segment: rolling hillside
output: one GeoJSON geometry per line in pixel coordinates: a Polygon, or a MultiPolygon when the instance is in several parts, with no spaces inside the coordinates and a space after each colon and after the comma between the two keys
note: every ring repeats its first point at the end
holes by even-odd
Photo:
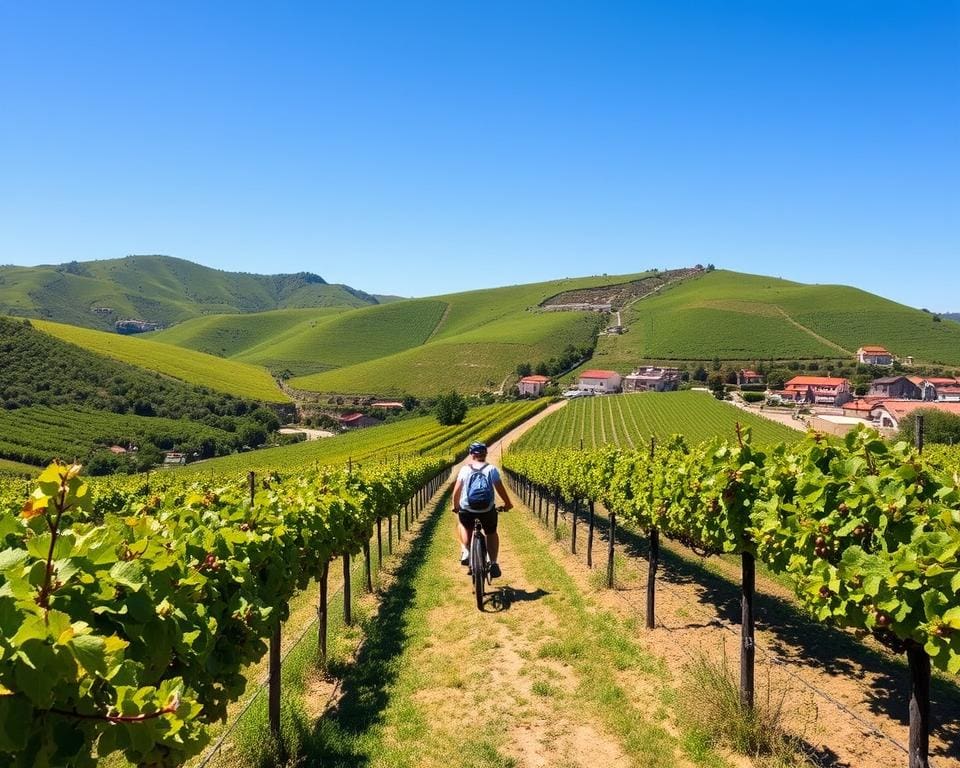
{"type": "Polygon", "coordinates": [[[916,362],[960,365],[960,327],[950,322],[935,322],[934,316],[848,286],[807,285],[761,276],[715,271],[673,286],[656,296],[636,302],[622,313],[627,334],[601,338],[592,365],[599,368],[628,369],[643,359],[672,360],[708,360],[714,358],[737,360],[776,359],[852,358],[858,347],[865,344],[882,344],[900,357],[913,356],[916,362]]]}
{"type": "Polygon", "coordinates": [[[188,383],[241,397],[276,403],[289,402],[289,398],[280,390],[268,371],[250,364],[218,358],[206,354],[135,336],[127,336],[68,325],[37,320],[32,320],[34,327],[59,339],[108,357],[146,369],[159,372],[188,383]]]}
{"type": "Polygon", "coordinates": [[[0,266],[0,314],[46,319],[90,328],[111,329],[117,319],[137,319],[166,325],[212,313],[259,312],[281,308],[330,307],[358,307],[379,303],[375,297],[342,285],[329,285],[319,276],[309,273],[281,275],[258,275],[220,271],[168,256],[128,256],[124,258],[33,267],[0,266]]]}
{"type": "MultiPolygon", "coordinates": [[[[543,312],[539,308],[540,303],[559,293],[573,289],[615,284],[637,279],[637,275],[578,278],[437,296],[432,300],[446,305],[432,332],[420,342],[385,356],[373,356],[362,362],[353,362],[342,354],[337,358],[341,364],[332,370],[292,379],[290,385],[303,390],[322,392],[431,395],[454,388],[467,392],[499,389],[521,362],[535,363],[560,356],[567,346],[591,347],[604,317],[594,313],[578,312],[543,312]]],[[[335,321],[338,325],[363,312],[376,316],[390,307],[376,307],[339,316],[335,321]]],[[[324,328],[332,330],[338,326],[332,323],[324,328]]],[[[391,329],[390,334],[400,333],[400,329],[391,329]]]]}

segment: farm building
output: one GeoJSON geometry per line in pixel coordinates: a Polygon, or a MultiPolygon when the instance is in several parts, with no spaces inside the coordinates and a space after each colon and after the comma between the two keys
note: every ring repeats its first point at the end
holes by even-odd
{"type": "Polygon", "coordinates": [[[672,391],[676,390],[679,382],[680,374],[679,369],[673,368],[649,367],[643,367],[635,370],[623,379],[622,386],[624,392],[656,391],[657,392],[672,391]]]}
{"type": "Polygon", "coordinates": [[[354,429],[375,426],[383,423],[379,420],[361,413],[350,413],[339,416],[338,421],[344,429],[354,429]]]}
{"type": "Polygon", "coordinates": [[[187,464],[187,457],[185,453],[175,452],[165,452],[164,457],[163,466],[179,466],[187,464]]]}
{"type": "Polygon", "coordinates": [[[867,365],[886,366],[892,366],[893,362],[893,355],[882,346],[863,346],[857,350],[857,359],[859,363],[867,365]]]}
{"type": "Polygon", "coordinates": [[[905,376],[890,376],[874,380],[871,384],[868,396],[901,399],[911,399],[918,400],[922,399],[922,388],[905,376]]]}
{"type": "Polygon", "coordinates": [[[960,416],[960,402],[938,402],[934,403],[912,400],[885,400],[876,404],[871,412],[872,419],[879,427],[898,429],[902,419],[918,409],[936,410],[960,416]]]}
{"type": "Polygon", "coordinates": [[[518,383],[518,391],[521,396],[528,395],[538,397],[543,393],[544,389],[550,385],[551,381],[548,377],[540,375],[529,375],[521,378],[518,383]]]}
{"type": "Polygon", "coordinates": [[[755,371],[746,369],[742,369],[737,372],[737,386],[746,386],[761,385],[764,383],[763,376],[755,371]]]}
{"type": "Polygon", "coordinates": [[[403,403],[398,401],[375,401],[370,403],[370,407],[385,410],[394,410],[396,411],[405,409],[403,403]]]}
{"type": "Polygon", "coordinates": [[[592,369],[582,372],[578,379],[578,388],[582,390],[591,391],[598,393],[611,393],[620,391],[621,383],[621,378],[620,374],[614,371],[592,369]]]}
{"type": "Polygon", "coordinates": [[[797,403],[804,403],[840,406],[852,399],[849,379],[844,378],[830,377],[798,376],[787,381],[784,391],[779,393],[782,399],[791,400],[797,403]]]}

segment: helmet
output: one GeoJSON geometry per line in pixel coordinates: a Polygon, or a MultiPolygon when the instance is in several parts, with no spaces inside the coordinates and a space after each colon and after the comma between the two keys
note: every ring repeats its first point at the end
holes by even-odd
{"type": "Polygon", "coordinates": [[[485,444],[480,442],[474,442],[470,444],[468,451],[471,454],[484,454],[487,452],[487,448],[485,444]]]}

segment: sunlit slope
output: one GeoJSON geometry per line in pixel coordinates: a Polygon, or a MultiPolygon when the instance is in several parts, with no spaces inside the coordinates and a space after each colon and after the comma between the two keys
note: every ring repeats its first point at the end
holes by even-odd
{"type": "Polygon", "coordinates": [[[762,276],[716,271],[684,282],[650,298],[638,301],[622,314],[629,331],[621,336],[601,338],[594,360],[595,367],[628,369],[642,359],[689,360],[720,358],[738,360],[768,359],[851,358],[859,346],[879,343],[898,356],[912,355],[918,362],[960,363],[960,327],[946,322],[935,322],[932,315],[850,287],[807,285],[762,276]]]}
{"type": "Polygon", "coordinates": [[[290,331],[300,325],[315,326],[317,322],[325,322],[335,315],[350,309],[346,307],[287,309],[248,314],[212,315],[185,321],[165,330],[151,333],[145,338],[224,357],[234,357],[290,331]]]}
{"type": "Polygon", "coordinates": [[[606,445],[625,447],[647,446],[651,437],[662,440],[679,433],[691,444],[715,437],[735,439],[737,424],[750,428],[755,444],[766,444],[798,441],[803,433],[719,401],[708,393],[687,391],[666,393],[640,393],[576,399],[543,420],[521,438],[516,445],[517,450],[562,447],[578,447],[591,448],[606,445]]]}
{"type": "Polygon", "coordinates": [[[264,366],[275,372],[287,370],[299,376],[386,357],[424,343],[435,329],[446,311],[447,304],[441,300],[421,299],[403,301],[352,310],[333,317],[300,323],[239,355],[238,360],[264,366]]]}
{"type": "Polygon", "coordinates": [[[441,426],[433,416],[416,417],[370,428],[356,430],[329,438],[231,455],[192,464],[178,471],[189,473],[221,473],[254,470],[281,470],[314,465],[354,464],[377,461],[395,462],[398,457],[427,454],[448,456],[463,455],[468,445],[475,440],[489,441],[541,410],[548,404],[543,399],[536,401],[518,401],[471,408],[460,425],[441,426]]]}
{"type": "Polygon", "coordinates": [[[346,286],[328,284],[315,274],[259,275],[225,272],[167,256],[129,256],[124,258],[31,267],[0,267],[0,313],[66,322],[77,325],[107,329],[118,319],[137,319],[165,324],[213,313],[257,312],[283,308],[341,306],[364,306],[377,303],[374,297],[346,286]],[[92,312],[94,308],[109,309],[109,312],[92,312]]]}
{"type": "Polygon", "coordinates": [[[150,370],[156,371],[189,383],[242,397],[271,402],[288,402],[289,398],[279,389],[269,372],[260,367],[240,362],[227,360],[157,341],[33,319],[34,328],[102,355],[150,370]]]}
{"type": "Polygon", "coordinates": [[[560,355],[568,345],[589,346],[602,318],[594,313],[540,311],[537,306],[545,299],[567,290],[621,283],[636,279],[635,275],[571,279],[446,295],[434,298],[448,305],[436,329],[425,343],[388,356],[291,380],[291,385],[301,389],[320,392],[430,395],[453,388],[465,392],[498,389],[520,362],[535,364],[560,355]]]}

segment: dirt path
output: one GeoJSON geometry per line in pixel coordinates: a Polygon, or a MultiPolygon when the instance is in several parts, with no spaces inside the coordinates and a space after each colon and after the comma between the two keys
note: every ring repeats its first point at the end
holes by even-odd
{"type": "MultiPolygon", "coordinates": [[[[865,646],[849,634],[813,622],[794,607],[790,590],[767,579],[759,578],[757,605],[757,661],[758,701],[769,690],[775,702],[782,695],[789,728],[805,741],[818,765],[855,768],[906,766],[906,754],[898,745],[906,745],[908,671],[880,648],[865,646]]],[[[679,555],[681,548],[667,543],[663,550],[657,590],[657,629],[638,634],[646,648],[665,662],[675,680],[680,680],[685,666],[700,652],[715,659],[727,658],[735,674],[739,656],[739,573],[737,564],[720,558],[705,560],[679,555]]],[[[600,589],[584,558],[586,543],[582,533],[579,556],[569,555],[569,541],[556,542],[552,533],[541,528],[538,535],[562,561],[577,583],[607,609],[643,622],[646,590],[646,560],[645,538],[627,531],[618,532],[617,561],[617,590],[600,589]]],[[[960,764],[960,701],[955,684],[935,680],[933,694],[934,729],[931,738],[931,768],[957,768],[960,764]]],[[[594,570],[606,568],[606,518],[598,513],[598,535],[594,545],[594,570]]]]}
{"type": "Polygon", "coordinates": [[[818,334],[809,328],[803,325],[790,316],[787,312],[777,305],[773,305],[779,314],[789,323],[799,330],[815,339],[821,343],[834,349],[846,356],[853,357],[854,353],[818,334]]]}

